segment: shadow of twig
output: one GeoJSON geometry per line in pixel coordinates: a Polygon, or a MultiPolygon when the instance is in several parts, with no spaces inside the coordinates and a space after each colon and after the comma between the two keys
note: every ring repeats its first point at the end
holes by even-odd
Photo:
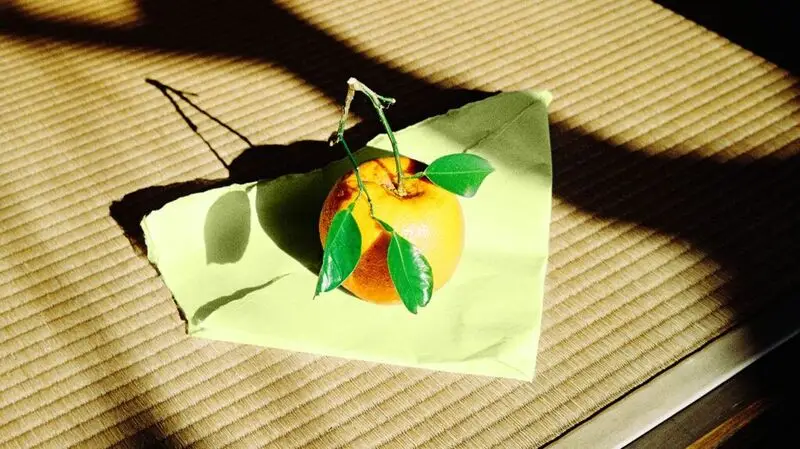
{"type": "MultiPolygon", "coordinates": [[[[144,237],[140,224],[146,215],[181,197],[225,186],[274,179],[288,174],[309,172],[346,157],[344,151],[338,146],[331,147],[328,142],[307,140],[294,142],[287,145],[253,145],[247,137],[187,97],[187,92],[168,86],[156,80],[148,79],[148,83],[157,87],[169,100],[181,118],[201,139],[228,170],[229,174],[227,178],[210,180],[200,179],[147,188],[125,195],[121,200],[112,202],[110,209],[111,216],[121,227],[131,243],[140,253],[146,252],[144,237]],[[170,96],[170,92],[176,94],[180,100],[185,101],[194,109],[236,135],[250,146],[227,165],[196,126],[186,115],[178,103],[170,96]]],[[[436,115],[492,95],[488,92],[459,89],[429,98],[431,106],[430,115],[436,115]]],[[[379,122],[371,120],[366,120],[345,131],[346,138],[353,148],[361,148],[372,137],[383,130],[379,122]]],[[[397,130],[418,121],[418,111],[397,105],[392,108],[392,122],[397,130]]],[[[315,263],[303,261],[311,270],[315,263]]],[[[263,214],[258,217],[263,221],[263,214]]]]}

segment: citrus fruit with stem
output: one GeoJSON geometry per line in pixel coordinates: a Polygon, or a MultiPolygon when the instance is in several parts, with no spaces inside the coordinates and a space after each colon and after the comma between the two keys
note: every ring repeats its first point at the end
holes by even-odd
{"type": "Polygon", "coordinates": [[[367,196],[372,200],[374,217],[391,225],[395,232],[409,241],[423,254],[429,263],[433,276],[433,290],[442,287],[451,277],[460,259],[464,243],[464,222],[460,203],[456,195],[434,184],[427,179],[412,176],[426,169],[423,163],[404,157],[399,158],[402,175],[402,189],[398,189],[397,160],[391,156],[367,161],[358,166],[366,193],[361,195],[356,174],[353,170],[341,178],[331,190],[323,205],[319,222],[319,231],[322,244],[326,244],[329,229],[336,213],[347,208],[355,201],[352,213],[361,235],[361,255],[354,271],[341,285],[360,299],[381,304],[399,303],[401,299],[393,283],[387,262],[390,234],[371,214],[367,196]]]}

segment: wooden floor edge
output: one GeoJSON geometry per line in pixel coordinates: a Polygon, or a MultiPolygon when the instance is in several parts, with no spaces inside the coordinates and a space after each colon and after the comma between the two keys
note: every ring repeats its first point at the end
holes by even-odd
{"type": "Polygon", "coordinates": [[[571,429],[547,445],[547,449],[562,449],[582,447],[603,448],[622,448],[691,404],[747,367],[800,333],[800,304],[790,299],[778,304],[747,323],[736,327],[696,352],[683,359],[665,371],[623,397],[591,418],[571,429]],[[757,331],[760,337],[756,343],[751,335],[757,331]]]}

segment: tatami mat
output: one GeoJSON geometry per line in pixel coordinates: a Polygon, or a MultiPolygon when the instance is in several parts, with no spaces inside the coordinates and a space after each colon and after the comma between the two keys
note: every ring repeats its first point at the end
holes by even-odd
{"type": "MultiPolygon", "coordinates": [[[[797,81],[782,69],[646,0],[437,1],[413,2],[353,1],[101,1],[10,0],[0,4],[0,357],[0,447],[154,447],[159,442],[168,447],[530,447],[546,443],[797,286],[798,172],[800,105],[797,81]],[[550,260],[537,378],[528,383],[437,373],[192,339],[157,273],[127,239],[119,222],[129,209],[155,207],[163,191],[145,188],[205,178],[225,179],[230,174],[157,89],[143,82],[147,77],[199,95],[192,100],[261,147],[245,152],[293,150],[282,146],[301,139],[324,141],[334,129],[348,76],[356,76],[380,92],[398,98],[397,120],[409,122],[441,111],[479,92],[545,87],[554,93],[551,115],[555,178],[550,260]]],[[[285,168],[252,166],[262,159],[238,157],[248,144],[190,108],[184,108],[203,136],[228,164],[275,175],[285,168]]]]}

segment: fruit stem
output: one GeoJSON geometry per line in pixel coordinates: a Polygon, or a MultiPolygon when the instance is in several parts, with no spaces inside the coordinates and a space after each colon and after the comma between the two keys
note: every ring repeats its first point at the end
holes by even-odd
{"type": "Polygon", "coordinates": [[[370,196],[365,186],[361,177],[358,163],[346,142],[344,136],[344,129],[346,120],[349,113],[350,106],[355,94],[355,89],[352,85],[348,83],[348,90],[344,105],[343,112],[339,122],[337,133],[337,142],[332,142],[332,145],[340,141],[353,167],[359,189],[359,192],[355,200],[357,202],[363,192],[367,200],[371,217],[375,219],[373,203],[370,196]]]}
{"type": "Polygon", "coordinates": [[[351,77],[347,82],[348,86],[348,97],[352,100],[350,93],[356,90],[365,94],[370,100],[377,114],[380,121],[384,127],[391,144],[396,165],[397,177],[397,182],[396,189],[398,195],[405,196],[406,192],[404,187],[402,166],[401,166],[399,149],[397,142],[386,117],[383,111],[385,108],[395,103],[395,99],[379,95],[355,78],[351,77]]]}

